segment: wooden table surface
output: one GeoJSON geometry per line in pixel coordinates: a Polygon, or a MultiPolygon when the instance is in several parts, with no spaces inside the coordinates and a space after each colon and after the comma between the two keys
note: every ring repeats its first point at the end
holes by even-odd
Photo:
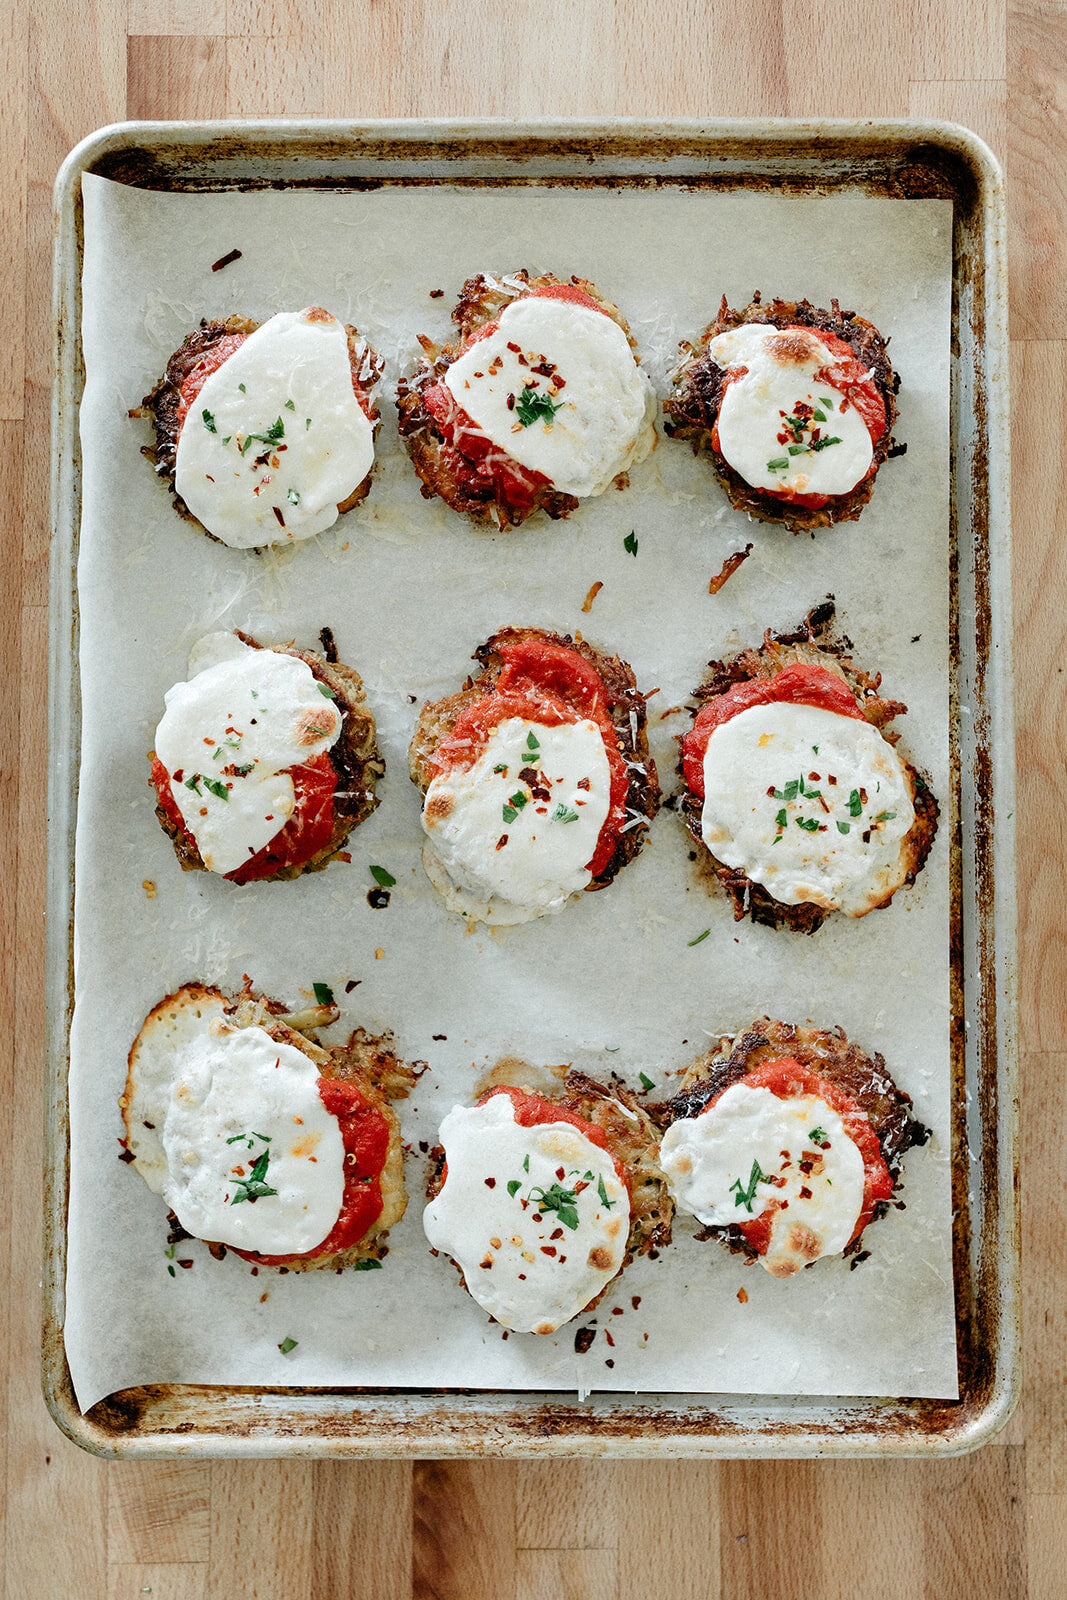
{"type": "Polygon", "coordinates": [[[4,0],[0,138],[0,229],[5,335],[0,344],[0,505],[5,509],[2,739],[3,1059],[7,1090],[0,1102],[0,1217],[10,1232],[10,1290],[0,1298],[7,1512],[0,1577],[10,1600],[92,1599],[372,1600],[572,1600],[756,1600],[851,1596],[870,1583],[887,1600],[936,1595],[939,1600],[1048,1600],[1067,1593],[1067,1453],[1065,1449],[1064,1228],[1059,1209],[1067,1070],[1065,832],[1060,823],[1067,703],[1062,620],[1067,584],[1063,410],[1067,389],[1059,315],[1067,312],[1065,181],[1067,166],[1067,12],[1058,0],[839,0],[662,0],[656,8],[617,0],[81,0],[4,0]],[[924,116],[957,120],[981,133],[1007,167],[1010,198],[1022,1069],[1027,1187],[1023,1193],[1026,1376],[1021,1404],[1006,1430],[975,1456],[943,1462],[326,1464],[322,1462],[108,1464],[82,1453],[56,1431],[41,1400],[39,1378],[43,913],[51,183],[68,148],[97,126],[130,118],[473,115],[924,116]]]}

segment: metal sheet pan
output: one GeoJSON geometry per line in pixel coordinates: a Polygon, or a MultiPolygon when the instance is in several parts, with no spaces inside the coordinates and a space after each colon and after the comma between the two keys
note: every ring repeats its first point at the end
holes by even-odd
{"type": "Polygon", "coordinates": [[[75,1442],[102,1455],[543,1456],[885,1455],[958,1453],[983,1443],[1011,1415],[1018,1375],[1018,1229],[1016,1192],[1015,949],[1007,435],[1007,357],[1003,193],[996,162],[976,138],[962,129],[927,123],[278,123],[121,125],[95,134],[72,153],[56,181],[56,378],[54,413],[47,1140],[44,1389],[52,1415],[75,1442]],[[142,187],[182,192],[304,187],[354,189],[406,182],[493,185],[543,183],[654,188],[666,184],[799,195],[845,191],[904,198],[947,198],[953,202],[952,561],[954,792],[944,818],[952,834],[955,1261],[960,1397],[956,1402],[898,1399],[852,1401],[730,1396],[601,1394],[580,1404],[564,1396],[456,1391],[144,1387],[109,1397],[81,1416],[72,1391],[62,1341],[69,1133],[66,1108],[67,1044],[72,1006],[73,845],[79,739],[75,570],[79,516],[77,408],[82,378],[80,348],[81,176],[89,172],[142,187]]]}

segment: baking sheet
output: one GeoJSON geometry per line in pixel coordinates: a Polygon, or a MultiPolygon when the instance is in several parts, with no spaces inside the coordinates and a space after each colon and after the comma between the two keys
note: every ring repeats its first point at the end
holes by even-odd
{"type": "Polygon", "coordinates": [[[904,747],[948,797],[948,357],[951,270],[951,204],[842,195],[799,199],[748,194],[388,189],[368,194],[165,195],[85,178],[83,517],[79,573],[83,733],[77,861],[76,1007],[71,1046],[71,1176],[65,1341],[79,1404],[145,1381],[954,1396],[956,1389],[948,1173],[949,1051],[947,836],[944,827],[920,882],[885,912],[802,939],[733,923],[693,876],[681,823],[663,814],[642,854],[607,893],[583,897],[560,918],[497,934],[467,934],[433,894],[419,867],[418,797],[406,778],[405,749],[419,702],[459,683],[474,645],[505,621],[582,631],[632,661],[643,688],[658,685],[649,727],[666,788],[684,718],[656,719],[686,696],[709,656],[794,622],[830,591],[862,665],[883,669],[887,692],[908,702],[904,747]],[[593,1350],[575,1355],[572,1328],[549,1340],[501,1335],[426,1250],[420,1222],[421,1161],[408,1163],[412,1205],[380,1274],[276,1276],[181,1245],[194,1266],[169,1277],[162,1207],[115,1157],[125,1052],[145,1012],[164,991],[193,976],[236,988],[246,970],[265,991],[296,999],[316,979],[345,993],[344,1025],[393,1026],[401,1054],[431,1062],[415,1099],[400,1109],[408,1140],[432,1140],[439,1118],[502,1053],[671,1084],[709,1037],[766,1013],[841,1025],[868,1050],[881,1050],[934,1137],[907,1159],[905,1205],[872,1230],[861,1269],[833,1261],[784,1285],[693,1239],[684,1221],[659,1261],[635,1263],[598,1310],[593,1350]],[[414,356],[416,331],[441,336],[462,278],[481,266],[586,274],[624,307],[660,392],[680,338],[701,329],[723,291],[741,304],[756,286],[854,306],[892,336],[908,455],[888,465],[860,523],[802,540],[738,515],[685,447],[664,440],[626,493],[585,506],[569,521],[491,537],[420,497],[386,402],[378,475],[367,504],[313,544],[266,560],[215,545],[181,521],[137,451],[147,431],[126,417],[198,317],[240,310],[254,316],[318,301],[361,328],[388,359],[387,391],[414,356]],[[184,674],[187,647],[209,628],[243,626],[267,641],[313,643],[324,622],[365,679],[389,768],[378,813],[351,837],[353,864],[286,885],[233,886],[181,872],[154,818],[145,762],[166,687],[184,674]],[[369,863],[385,865],[399,881],[385,912],[368,907],[369,863]],[[706,593],[725,556],[752,541],[753,555],[717,597],[706,593]],[[236,246],[243,258],[214,276],[209,265],[236,246]],[[580,604],[595,580],[605,584],[587,617],[580,604]]]}

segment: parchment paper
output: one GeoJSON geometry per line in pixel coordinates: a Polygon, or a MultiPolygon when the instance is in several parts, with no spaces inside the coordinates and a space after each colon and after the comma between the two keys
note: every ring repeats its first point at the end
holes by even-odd
{"type": "Polygon", "coordinates": [[[681,705],[709,659],[792,624],[830,592],[862,666],[883,671],[885,692],[908,703],[903,748],[948,797],[948,398],[951,205],[850,196],[804,199],[694,192],[400,189],[363,194],[167,195],[85,178],[83,506],[79,571],[83,737],[77,844],[76,985],[70,1088],[72,1150],[65,1342],[80,1405],[136,1383],[458,1386],[947,1397],[957,1394],[950,1243],[949,1130],[948,843],[944,824],[918,885],[863,921],[832,919],[812,938],[732,922],[729,906],[698,880],[679,818],[662,812],[642,853],[607,892],[582,896],[559,917],[492,934],[466,931],[430,888],[420,865],[419,801],[405,767],[418,702],[458,687],[476,644],[505,622],[575,631],[630,660],[651,700],[650,731],[665,790],[673,790],[681,705]],[[906,1158],[904,1201],[865,1236],[870,1255],[856,1270],[836,1259],[785,1283],[694,1237],[682,1218],[671,1249],[629,1268],[595,1314],[547,1338],[502,1334],[460,1288],[450,1263],[430,1257],[421,1229],[424,1158],[441,1118],[504,1053],[670,1088],[708,1039],[766,1014],[842,1027],[869,1052],[881,1051],[933,1137],[906,1158]],[[391,394],[423,331],[440,339],[465,276],[520,267],[588,276],[626,312],[661,395],[681,337],[699,333],[725,293],[739,306],[756,289],[858,310],[891,336],[907,454],[886,464],[860,522],[801,538],[732,511],[706,463],[666,437],[625,493],[610,492],[563,523],[540,518],[507,536],[481,533],[420,491],[397,437],[391,394]],[[186,1242],[167,1258],[165,1207],[117,1157],[126,1051],[148,1009],[192,977],[237,989],[245,972],[267,993],[297,1002],[315,980],[330,983],[343,1007],[337,1038],[356,1025],[394,1030],[400,1054],[431,1064],[402,1114],[411,1204],[381,1272],[280,1275],[186,1242]],[[240,626],[266,641],[314,645],[324,623],[364,678],[388,768],[377,813],[350,838],[352,861],[290,883],[236,887],[205,874],[183,874],[154,816],[146,762],[167,687],[185,675],[187,649],[204,631],[240,626]],[[201,315],[266,315],[314,303],[357,325],[387,359],[378,471],[368,502],[325,535],[280,556],[225,549],[182,520],[139,451],[149,426],[128,416],[201,315]],[[725,557],[751,541],[753,554],[717,596],[707,592],[725,557]],[[368,906],[372,863],[398,879],[387,909],[368,906]],[[598,1333],[587,1355],[573,1349],[578,1325],[598,1333]],[[214,275],[210,265],[236,247],[242,259],[214,275]],[[587,615],[580,605],[596,580],[604,585],[587,615]]]}

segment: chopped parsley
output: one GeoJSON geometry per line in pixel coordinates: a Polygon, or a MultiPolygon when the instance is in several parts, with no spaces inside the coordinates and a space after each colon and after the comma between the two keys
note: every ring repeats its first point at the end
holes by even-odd
{"type": "Polygon", "coordinates": [[[579,1222],[577,1207],[577,1192],[556,1181],[547,1190],[537,1185],[531,1189],[529,1197],[540,1212],[555,1211],[563,1225],[573,1230],[577,1229],[579,1222]]]}
{"type": "Polygon", "coordinates": [[[277,1195],[278,1191],[268,1185],[265,1181],[270,1152],[265,1149],[257,1158],[248,1177],[233,1178],[233,1182],[240,1191],[234,1195],[230,1203],[235,1205],[244,1201],[254,1201],[262,1197],[277,1195]]]}
{"type": "Polygon", "coordinates": [[[514,1198],[519,1189],[522,1187],[522,1179],[514,1179],[507,1182],[507,1190],[510,1197],[514,1198]]]}
{"type": "Polygon", "coordinates": [[[519,813],[528,803],[528,797],[521,791],[516,791],[502,809],[502,817],[505,822],[510,823],[514,821],[519,813]]]}
{"type": "Polygon", "coordinates": [[[820,825],[817,818],[796,818],[795,821],[797,826],[802,829],[809,832],[817,831],[820,825]]]}
{"type": "Polygon", "coordinates": [[[287,493],[287,501],[294,506],[299,506],[301,497],[299,491],[294,488],[290,488],[287,493]]]}
{"type": "Polygon", "coordinates": [[[821,438],[817,440],[813,440],[810,446],[811,450],[817,452],[831,446],[840,444],[843,441],[838,437],[834,436],[821,438]]]}
{"type": "Polygon", "coordinates": [[[248,1141],[248,1148],[252,1148],[252,1141],[258,1139],[265,1143],[271,1143],[271,1136],[267,1136],[252,1130],[251,1132],[242,1132],[230,1137],[226,1141],[227,1145],[242,1141],[248,1141]]]}
{"type": "Polygon", "coordinates": [[[835,823],[840,834],[847,835],[850,833],[850,824],[839,820],[835,823]]]}
{"type": "Polygon", "coordinates": [[[638,1075],[643,1088],[646,1092],[654,1088],[654,1083],[652,1079],[647,1076],[643,1071],[638,1075]]]}
{"type": "Polygon", "coordinates": [[[531,758],[540,754],[540,745],[535,733],[531,730],[527,733],[526,748],[531,758]]]}
{"type": "Polygon", "coordinates": [[[380,1270],[382,1267],[382,1261],[371,1258],[357,1260],[354,1264],[354,1271],[361,1271],[380,1270]]]}
{"type": "MultiPolygon", "coordinates": [[[[336,700],[336,693],[331,688],[317,680],[317,687],[319,692],[325,697],[331,700],[336,700]]],[[[256,691],[253,691],[253,695],[256,696],[256,691]]]]}
{"type": "Polygon", "coordinates": [[[692,947],[704,941],[710,934],[710,928],[708,928],[693,939],[688,942],[688,946],[692,947]]]}
{"type": "Polygon", "coordinates": [[[552,814],[552,819],[564,823],[570,823],[579,820],[579,815],[577,811],[569,808],[562,802],[557,805],[555,810],[552,814]]]}
{"type": "Polygon", "coordinates": [[[202,412],[202,419],[205,427],[211,434],[217,434],[217,429],[214,415],[205,408],[202,412]]]}
{"type": "Polygon", "coordinates": [[[895,819],[897,814],[891,811],[886,811],[878,815],[874,820],[877,823],[884,822],[895,819]]]}
{"type": "Polygon", "coordinates": [[[819,1144],[826,1140],[827,1136],[826,1131],[819,1127],[810,1131],[808,1136],[814,1143],[819,1144]]]}
{"type": "Polygon", "coordinates": [[[626,551],[633,556],[636,557],[638,553],[639,541],[634,530],[631,530],[630,534],[624,538],[623,544],[626,551]]]}
{"type": "Polygon", "coordinates": [[[551,424],[557,411],[562,408],[562,402],[554,402],[548,394],[524,388],[516,398],[515,414],[522,427],[528,427],[538,420],[551,424]]]}
{"type": "Polygon", "coordinates": [[[200,774],[195,773],[189,778],[184,780],[184,786],[199,795],[202,794],[198,784],[202,781],[200,774]]]}
{"type": "Polygon", "coordinates": [[[863,807],[860,795],[858,790],[854,789],[850,792],[848,804],[849,813],[853,818],[857,818],[861,816],[863,807]]]}
{"type": "Polygon", "coordinates": [[[616,1203],[608,1199],[603,1176],[599,1174],[597,1182],[598,1192],[602,1204],[608,1209],[612,1209],[616,1203]]]}
{"type": "Polygon", "coordinates": [[[279,1350],[283,1355],[287,1355],[293,1350],[298,1347],[298,1342],[290,1336],[286,1336],[278,1346],[279,1350]]]}
{"type": "Polygon", "coordinates": [[[738,1179],[730,1186],[731,1190],[737,1190],[735,1204],[744,1207],[751,1215],[752,1211],[752,1205],[758,1182],[765,1179],[767,1175],[763,1173],[757,1161],[753,1160],[747,1187],[738,1179]]]}
{"type": "Polygon", "coordinates": [[[331,987],[326,983],[315,981],[312,986],[316,1002],[319,1006],[330,1007],[334,1005],[334,995],[331,987]]]}
{"type": "Polygon", "coordinates": [[[286,400],[285,407],[291,411],[295,411],[295,402],[291,398],[286,400]]]}
{"type": "Polygon", "coordinates": [[[395,886],[397,880],[386,869],[378,865],[370,865],[369,869],[373,878],[381,887],[388,888],[395,886]]]}
{"type": "Polygon", "coordinates": [[[767,470],[773,472],[784,471],[788,469],[790,463],[788,457],[782,457],[773,459],[767,462],[767,470]]]}
{"type": "Polygon", "coordinates": [[[218,780],[204,776],[203,781],[206,789],[217,798],[229,802],[229,791],[226,785],[218,780]]]}

